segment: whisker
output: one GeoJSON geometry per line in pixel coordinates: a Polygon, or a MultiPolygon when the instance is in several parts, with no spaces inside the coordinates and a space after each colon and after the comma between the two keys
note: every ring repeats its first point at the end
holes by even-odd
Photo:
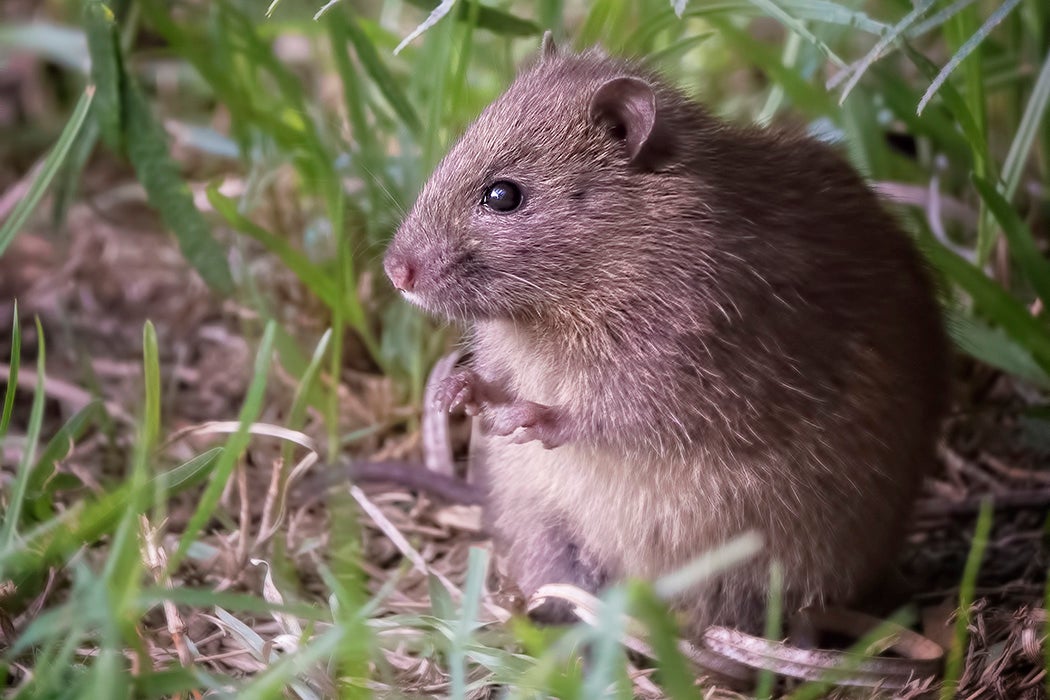
{"type": "Polygon", "coordinates": [[[400,202],[392,193],[382,180],[364,164],[359,166],[372,180],[386,196],[395,209],[403,219],[407,215],[407,212],[400,202]]]}

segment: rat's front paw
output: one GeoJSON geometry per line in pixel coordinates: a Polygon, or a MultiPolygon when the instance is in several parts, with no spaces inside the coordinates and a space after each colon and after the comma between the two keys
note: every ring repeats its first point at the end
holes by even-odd
{"type": "Polygon", "coordinates": [[[486,406],[483,416],[483,424],[488,433],[499,436],[512,436],[512,442],[522,444],[536,440],[541,442],[545,448],[550,449],[560,446],[566,442],[565,418],[554,408],[528,401],[520,400],[512,403],[486,406]]]}
{"type": "Polygon", "coordinates": [[[462,406],[468,415],[474,415],[478,413],[480,400],[478,388],[481,382],[471,369],[462,369],[454,372],[444,379],[437,388],[434,401],[437,408],[443,412],[451,412],[462,406]]]}

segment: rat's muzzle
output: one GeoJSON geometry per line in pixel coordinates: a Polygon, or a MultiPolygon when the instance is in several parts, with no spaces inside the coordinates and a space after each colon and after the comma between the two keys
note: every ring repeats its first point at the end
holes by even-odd
{"type": "Polygon", "coordinates": [[[403,293],[410,293],[414,291],[418,275],[418,266],[407,256],[394,251],[389,251],[384,260],[384,269],[393,286],[403,293]]]}

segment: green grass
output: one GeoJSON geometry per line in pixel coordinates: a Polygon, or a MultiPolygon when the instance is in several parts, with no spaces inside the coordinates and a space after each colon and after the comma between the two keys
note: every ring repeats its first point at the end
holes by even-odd
{"type": "MultiPolygon", "coordinates": [[[[353,346],[394,385],[405,403],[419,407],[427,371],[450,341],[446,333],[390,294],[378,265],[384,246],[433,166],[470,119],[506,85],[547,26],[578,48],[599,42],[612,51],[645,57],[718,112],[747,123],[792,114],[847,145],[850,158],[872,181],[927,187],[936,176],[940,196],[968,203],[977,213],[974,222],[939,221],[927,206],[900,208],[943,282],[950,331],[960,351],[1043,390],[1050,389],[1050,324],[1030,306],[1050,303],[1050,266],[1046,259],[1046,194],[1050,189],[1050,11],[1042,0],[962,3],[880,0],[862,4],[814,0],[457,2],[426,20],[437,1],[311,4],[284,0],[269,7],[235,0],[183,4],[177,14],[162,0],[66,2],[64,20],[85,47],[43,20],[0,32],[0,49],[16,45],[64,65],[79,94],[51,147],[25,179],[25,193],[0,226],[1,255],[51,193],[53,217],[61,220],[95,149],[127,161],[188,261],[217,294],[251,307],[260,321],[247,325],[258,349],[236,428],[223,444],[181,461],[170,458],[156,331],[145,325],[141,403],[123,408],[139,421],[123,450],[124,468],[93,493],[59,466],[88,432],[111,424],[97,401],[45,434],[45,338],[37,327],[35,391],[17,392],[22,336],[16,309],[0,424],[0,446],[21,440],[21,458],[6,489],[0,536],[0,581],[16,584],[0,611],[11,619],[44,602],[0,659],[33,672],[15,697],[167,697],[209,689],[242,697],[323,697],[334,686],[342,696],[368,696],[371,683],[388,683],[397,675],[384,654],[396,648],[432,661],[448,673],[451,696],[461,698],[487,684],[504,684],[512,697],[630,695],[620,640],[627,611],[648,629],[658,671],[655,681],[673,698],[698,697],[689,665],[674,641],[675,625],[660,601],[682,581],[671,576],[653,587],[633,583],[609,590],[595,627],[578,627],[560,635],[528,625],[481,623],[488,555],[471,551],[461,592],[430,573],[430,610],[416,615],[375,616],[390,587],[369,596],[361,569],[360,504],[347,494],[329,501],[330,529],[341,534],[317,569],[325,593],[304,594],[290,553],[269,545],[270,592],[218,592],[179,581],[179,572],[214,553],[215,532],[250,535],[220,501],[237,479],[269,398],[276,363],[298,381],[293,397],[281,409],[285,428],[298,430],[311,410],[326,418],[328,444],[307,459],[333,460],[347,438],[340,433],[338,378],[353,346]],[[262,669],[244,680],[223,676],[203,664],[151,663],[143,629],[172,622],[180,612],[213,614],[262,669]],[[285,266],[322,305],[327,332],[310,352],[281,326],[282,310],[250,269],[231,267],[230,251],[258,244],[285,266]],[[211,212],[198,211],[162,126],[170,120],[208,136],[189,143],[205,159],[219,148],[235,150],[242,194],[225,196],[217,179],[205,189],[211,212]],[[293,172],[295,199],[311,217],[306,230],[287,230],[264,214],[276,176],[293,172]],[[302,39],[310,49],[309,78],[324,76],[339,88],[334,99],[274,49],[281,37],[302,39]],[[164,102],[150,76],[158,59],[178,66],[180,105],[164,102]],[[288,648],[274,651],[245,621],[273,619],[281,625],[288,648]],[[745,22],[762,15],[784,26],[784,40],[770,44],[749,33],[745,22]],[[154,529],[173,536],[165,566],[151,568],[147,536],[154,529]],[[165,521],[179,498],[194,505],[180,531],[167,531],[165,521]],[[915,157],[893,151],[884,135],[893,129],[915,138],[915,157]],[[215,134],[205,125],[217,108],[229,116],[229,133],[215,134]],[[1006,268],[986,265],[1000,243],[1010,252],[1006,268]],[[575,651],[585,643],[593,649],[593,664],[581,670],[575,651]],[[63,584],[52,590],[52,566],[63,584]]],[[[990,516],[983,512],[963,584],[947,689],[959,677],[969,604],[990,516]]],[[[299,448],[287,440],[281,446],[282,489],[299,448]]],[[[815,683],[795,695],[814,698],[826,688],[815,683]]],[[[764,676],[759,693],[772,692],[772,677],[764,676]]],[[[776,630],[780,611],[773,605],[769,631],[776,630]]],[[[710,562],[681,573],[689,581],[710,562]]]]}
{"type": "Polygon", "coordinates": [[[66,161],[90,111],[96,89],[89,85],[85,90],[58,140],[37,171],[27,192],[22,196],[0,228],[0,256],[6,250],[18,232],[25,224],[33,210],[39,203],[62,164],[66,161]]]}
{"type": "Polygon", "coordinates": [[[969,637],[969,627],[971,619],[971,607],[975,599],[977,577],[991,530],[993,518],[993,507],[991,501],[985,501],[982,505],[975,530],[972,546],[965,567],[959,593],[959,605],[956,618],[952,645],[948,652],[946,666],[941,693],[941,700],[950,700],[954,697],[959,679],[962,673],[962,666],[969,637]]]}

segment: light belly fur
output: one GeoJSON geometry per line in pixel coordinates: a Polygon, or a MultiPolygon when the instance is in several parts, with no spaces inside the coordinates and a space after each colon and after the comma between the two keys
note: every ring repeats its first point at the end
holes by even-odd
{"type": "Polygon", "coordinates": [[[749,528],[740,520],[740,503],[733,509],[721,507],[721,488],[714,483],[702,484],[703,465],[681,465],[671,469],[666,462],[654,464],[642,457],[625,456],[569,445],[549,451],[536,442],[517,446],[505,438],[483,437],[480,441],[495,507],[493,516],[497,531],[513,531],[544,513],[583,548],[615,570],[613,575],[652,578],[670,572],[749,528]]]}

